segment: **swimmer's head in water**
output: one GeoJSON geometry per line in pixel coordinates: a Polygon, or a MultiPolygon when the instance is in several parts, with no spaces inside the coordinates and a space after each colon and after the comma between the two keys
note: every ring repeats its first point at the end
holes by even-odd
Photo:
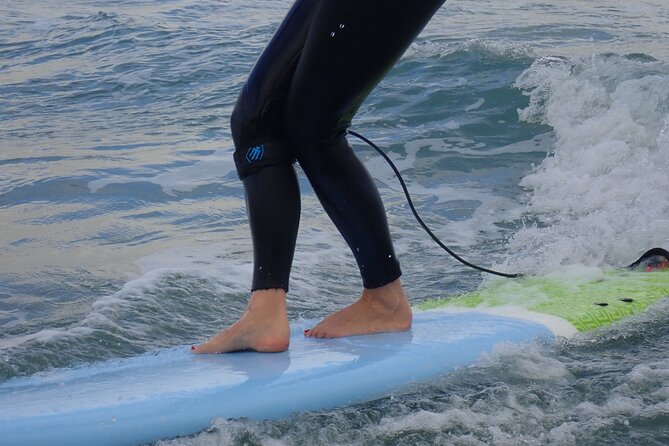
{"type": "Polygon", "coordinates": [[[637,268],[649,272],[657,270],[665,269],[669,267],[669,261],[666,257],[659,255],[655,255],[657,256],[652,256],[641,261],[637,268]]]}
{"type": "Polygon", "coordinates": [[[653,248],[642,255],[639,259],[629,266],[629,268],[650,272],[669,268],[669,251],[659,248],[653,248]]]}

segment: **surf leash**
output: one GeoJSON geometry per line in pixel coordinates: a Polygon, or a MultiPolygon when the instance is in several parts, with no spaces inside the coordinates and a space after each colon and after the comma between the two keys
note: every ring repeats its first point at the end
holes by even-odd
{"type": "Polygon", "coordinates": [[[473,269],[483,272],[507,278],[514,278],[521,277],[523,274],[513,273],[505,273],[485,268],[474,264],[464,259],[454,252],[439,239],[429,228],[424,222],[416,210],[406,185],[399,171],[392,161],[383,150],[370,140],[364,136],[356,132],[349,129],[347,133],[356,137],[367,144],[374,149],[381,155],[391,168],[398,179],[405,195],[409,206],[416,220],[431,238],[436,243],[451,256],[461,263],[473,269]]]}

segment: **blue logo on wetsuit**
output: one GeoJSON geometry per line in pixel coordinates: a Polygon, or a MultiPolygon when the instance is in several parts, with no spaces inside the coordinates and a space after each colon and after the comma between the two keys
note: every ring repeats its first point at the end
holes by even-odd
{"type": "Polygon", "coordinates": [[[250,163],[252,163],[256,161],[260,161],[263,157],[264,153],[264,147],[263,144],[251,147],[247,150],[246,156],[246,160],[250,163]]]}

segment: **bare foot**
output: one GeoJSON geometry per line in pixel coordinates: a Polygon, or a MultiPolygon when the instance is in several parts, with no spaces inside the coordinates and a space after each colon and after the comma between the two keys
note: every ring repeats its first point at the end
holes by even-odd
{"type": "Polygon", "coordinates": [[[364,289],[362,295],[358,301],[347,307],[328,316],[313,328],[304,332],[306,337],[329,338],[397,331],[405,331],[411,329],[412,311],[399,279],[392,282],[376,289],[364,289]]]}
{"type": "Polygon", "coordinates": [[[216,353],[223,353],[244,350],[252,350],[260,352],[281,352],[288,349],[290,335],[286,309],[286,292],[280,288],[270,290],[257,290],[252,293],[246,310],[240,319],[226,330],[222,331],[204,344],[191,347],[194,354],[216,353]]]}

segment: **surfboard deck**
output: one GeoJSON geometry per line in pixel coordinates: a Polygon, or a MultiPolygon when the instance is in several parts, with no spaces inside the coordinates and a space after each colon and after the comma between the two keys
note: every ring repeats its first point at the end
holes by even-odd
{"type": "Polygon", "coordinates": [[[615,323],[626,317],[643,312],[656,301],[669,295],[669,270],[661,270],[650,272],[631,270],[619,270],[603,271],[598,268],[577,268],[570,272],[561,272],[553,275],[524,277],[518,280],[496,280],[486,284],[476,291],[449,298],[427,300],[416,307],[423,310],[439,308],[452,311],[475,310],[492,314],[512,316],[535,321],[545,324],[557,335],[568,336],[615,323]]]}
{"type": "MultiPolygon", "coordinates": [[[[263,419],[284,417],[294,412],[332,408],[375,399],[403,391],[407,386],[446,374],[456,368],[469,365],[500,342],[530,342],[538,338],[552,339],[558,332],[556,321],[562,321],[578,329],[569,321],[594,320],[600,326],[641,310],[669,293],[669,276],[668,272],[628,274],[615,272],[598,277],[570,281],[564,289],[564,278],[534,278],[490,283],[478,291],[450,299],[428,301],[418,306],[411,331],[325,340],[302,337],[303,329],[311,326],[310,321],[291,326],[291,344],[289,352],[270,354],[249,352],[221,355],[192,355],[188,346],[165,349],[135,357],[46,372],[28,377],[12,379],[0,384],[0,437],[3,445],[131,445],[147,443],[160,439],[193,434],[209,427],[214,417],[263,419]],[[604,308],[593,303],[605,299],[612,303],[604,308]],[[603,318],[600,311],[615,310],[603,318]],[[630,302],[621,301],[623,296],[634,300],[630,302]],[[624,311],[616,310],[619,301],[624,311]]],[[[583,330],[592,325],[580,324],[583,330]]]]}

